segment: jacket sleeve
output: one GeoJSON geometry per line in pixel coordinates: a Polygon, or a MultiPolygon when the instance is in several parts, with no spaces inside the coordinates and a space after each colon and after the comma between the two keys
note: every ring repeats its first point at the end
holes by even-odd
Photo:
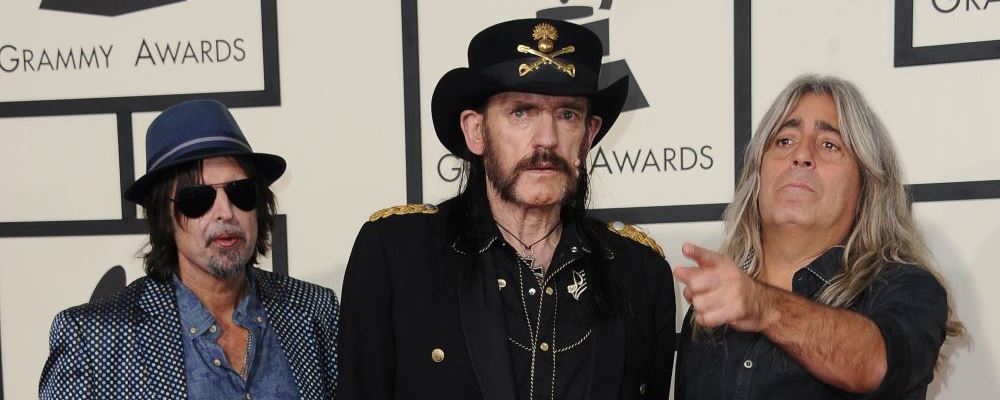
{"type": "Polygon", "coordinates": [[[336,293],[330,289],[328,299],[331,304],[329,318],[326,323],[330,330],[323,348],[325,350],[322,354],[327,367],[327,376],[333,377],[326,385],[327,394],[326,398],[335,398],[338,386],[340,373],[338,357],[340,338],[340,305],[336,293]]]}
{"type": "Polygon", "coordinates": [[[687,370],[685,355],[690,345],[692,334],[692,324],[693,312],[691,307],[689,306],[682,320],[682,326],[677,338],[676,353],[676,362],[673,399],[682,400],[687,398],[687,378],[686,374],[687,370]]]}
{"type": "Polygon", "coordinates": [[[39,398],[43,400],[56,399],[71,399],[88,398],[86,367],[88,355],[84,350],[80,328],[71,315],[72,310],[65,310],[56,315],[51,328],[49,344],[50,352],[43,369],[39,384],[39,398]]]}
{"type": "Polygon", "coordinates": [[[653,341],[655,348],[650,371],[651,375],[647,378],[648,390],[646,398],[657,399],[665,399],[669,398],[676,343],[676,310],[673,278],[669,264],[664,259],[657,257],[646,263],[652,263],[652,267],[657,275],[659,286],[655,299],[654,314],[654,336],[653,341]]]}
{"type": "Polygon", "coordinates": [[[392,399],[394,395],[395,367],[395,338],[392,311],[392,287],[385,245],[376,223],[368,222],[361,229],[355,242],[346,270],[341,301],[341,381],[336,398],[343,400],[375,400],[392,399]]]}

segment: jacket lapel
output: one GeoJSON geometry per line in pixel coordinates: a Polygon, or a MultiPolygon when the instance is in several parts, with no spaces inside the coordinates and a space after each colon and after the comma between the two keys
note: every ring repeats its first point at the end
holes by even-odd
{"type": "Polygon", "coordinates": [[[491,258],[480,253],[464,257],[453,262],[460,267],[459,291],[461,322],[469,356],[484,400],[507,400],[516,398],[515,386],[505,333],[506,332],[496,280],[497,273],[491,258]]]}
{"type": "MultiPolygon", "coordinates": [[[[625,356],[628,338],[626,330],[626,324],[622,316],[595,322],[592,333],[590,374],[587,400],[605,400],[618,399],[621,392],[621,387],[625,369],[625,356]]],[[[610,266],[617,265],[617,262],[612,262],[616,257],[615,253],[606,242],[600,240],[600,236],[595,229],[602,229],[603,227],[587,226],[594,234],[590,236],[597,239],[598,243],[591,243],[597,256],[606,259],[610,266]]]]}
{"type": "Polygon", "coordinates": [[[323,376],[321,361],[317,351],[316,334],[310,315],[301,311],[307,307],[300,304],[298,296],[286,296],[286,289],[277,277],[259,272],[255,268],[251,270],[254,275],[262,305],[267,313],[269,322],[274,329],[279,341],[288,361],[295,380],[303,399],[322,399],[327,397],[321,384],[324,380],[315,378],[323,376]]]}
{"type": "Polygon", "coordinates": [[[625,366],[626,338],[625,322],[620,317],[605,321],[595,323],[592,334],[590,372],[588,396],[588,400],[610,400],[619,398],[620,388],[625,366]]]}
{"type": "Polygon", "coordinates": [[[142,358],[141,373],[148,378],[147,391],[148,397],[187,398],[186,377],[183,354],[182,330],[173,287],[170,283],[162,283],[149,278],[142,278],[144,286],[139,296],[139,307],[142,311],[133,336],[137,355],[142,358]]]}

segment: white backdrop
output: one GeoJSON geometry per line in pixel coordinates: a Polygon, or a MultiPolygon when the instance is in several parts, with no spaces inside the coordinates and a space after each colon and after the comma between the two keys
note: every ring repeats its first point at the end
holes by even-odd
{"type": "Polygon", "coordinates": [[[639,223],[663,246],[672,265],[683,265],[678,248],[683,241],[718,246],[721,225],[713,217],[731,195],[737,138],[746,135],[782,86],[803,72],[834,73],[857,83],[886,122],[901,154],[908,180],[923,199],[947,200],[915,203],[918,220],[950,288],[955,308],[970,334],[945,348],[950,357],[931,386],[933,399],[994,398],[1000,391],[999,319],[986,317],[1000,296],[991,286],[1000,276],[994,265],[1000,254],[998,140],[994,107],[1000,99],[1000,53],[952,46],[960,43],[1000,40],[1000,7],[983,0],[871,1],[774,0],[753,2],[637,2],[536,0],[419,2],[413,14],[413,2],[281,2],[276,9],[276,32],[266,29],[270,1],[183,1],[113,17],[39,9],[40,0],[19,0],[0,3],[0,49],[0,92],[0,164],[7,172],[0,193],[0,356],[4,399],[34,398],[47,350],[48,328],[57,310],[87,302],[103,274],[115,265],[122,265],[129,281],[143,275],[137,257],[145,238],[124,222],[120,193],[122,155],[131,155],[133,177],[144,172],[144,129],[171,96],[222,92],[255,149],[285,156],[290,169],[275,185],[280,213],[286,215],[288,274],[338,290],[356,230],[373,210],[410,201],[441,201],[457,189],[437,172],[443,154],[430,125],[430,94],[440,74],[463,64],[468,39],[481,28],[504,19],[530,17],[543,10],[582,15],[573,21],[607,27],[610,50],[605,63],[629,67],[646,101],[623,115],[601,147],[611,169],[594,168],[593,203],[608,215],[639,223]],[[244,61],[135,64],[142,43],[192,43],[201,59],[202,41],[233,40],[243,37],[244,61]],[[40,54],[92,48],[114,44],[108,64],[71,69],[39,66],[40,54]],[[942,63],[901,62],[896,53],[901,3],[912,9],[910,32],[918,61],[948,57],[980,60],[942,63]],[[664,151],[710,146],[711,168],[666,170],[664,151]],[[276,92],[267,92],[268,36],[276,39],[276,92]],[[638,168],[620,167],[625,154],[640,156],[638,168]],[[24,48],[32,51],[32,68],[24,69],[24,48]],[[658,165],[641,169],[650,153],[658,165]],[[948,183],[982,181],[959,187],[948,183]],[[65,104],[64,99],[95,99],[65,104]]]}

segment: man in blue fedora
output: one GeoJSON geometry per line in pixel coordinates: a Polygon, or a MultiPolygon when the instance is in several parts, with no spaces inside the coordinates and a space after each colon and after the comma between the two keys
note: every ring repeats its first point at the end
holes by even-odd
{"type": "Polygon", "coordinates": [[[258,256],[267,254],[276,209],[274,195],[268,186],[283,174],[286,164],[280,156],[254,152],[225,105],[210,99],[184,102],[165,110],[151,123],[146,137],[147,172],[126,190],[125,199],[143,206],[150,233],[150,250],[143,256],[146,274],[109,300],[74,307],[59,313],[53,323],[50,340],[50,354],[42,373],[38,395],[43,399],[114,398],[261,399],[328,399],[334,396],[338,374],[337,364],[338,306],[334,291],[255,268],[258,256]]]}

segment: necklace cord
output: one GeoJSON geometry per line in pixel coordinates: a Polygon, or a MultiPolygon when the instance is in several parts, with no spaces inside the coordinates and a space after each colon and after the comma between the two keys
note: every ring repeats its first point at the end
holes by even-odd
{"type": "Polygon", "coordinates": [[[524,247],[529,256],[532,254],[532,247],[536,245],[544,240],[553,234],[557,228],[561,227],[561,221],[554,225],[546,234],[536,241],[529,245],[527,244],[516,235],[501,224],[497,220],[493,220],[500,229],[508,234],[516,240],[520,244],[524,247]]]}

